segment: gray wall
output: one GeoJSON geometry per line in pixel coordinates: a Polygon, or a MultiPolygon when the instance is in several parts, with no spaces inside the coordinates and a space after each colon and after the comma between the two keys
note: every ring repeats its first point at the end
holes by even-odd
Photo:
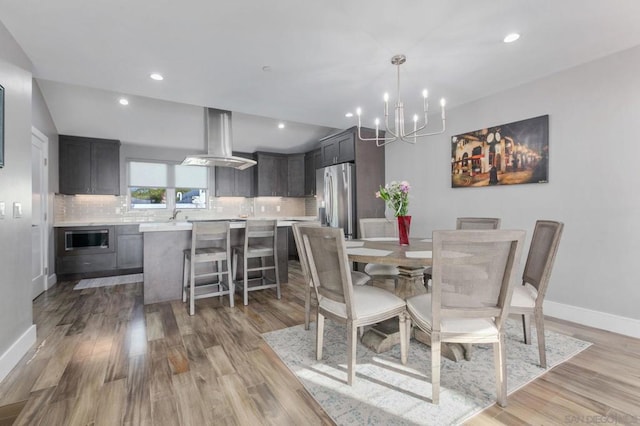
{"type": "Polygon", "coordinates": [[[449,111],[448,117],[450,125],[445,134],[422,141],[415,146],[397,142],[387,147],[386,180],[408,179],[413,186],[411,195],[412,235],[429,235],[433,229],[452,229],[458,216],[481,216],[502,217],[503,228],[527,229],[527,248],[536,219],[551,219],[565,222],[565,228],[546,300],[594,311],[598,311],[633,319],[640,319],[640,289],[636,268],[640,253],[640,199],[638,188],[640,181],[637,164],[640,152],[637,128],[640,115],[640,46],[474,102],[449,111]],[[549,183],[478,188],[450,188],[450,137],[457,134],[537,116],[549,113],[550,139],[549,183]]]}
{"type": "Polygon", "coordinates": [[[5,88],[5,167],[0,169],[0,200],[6,203],[8,215],[0,223],[0,354],[4,353],[32,325],[31,281],[31,113],[32,79],[29,61],[2,24],[0,24],[0,84],[5,88]],[[14,220],[10,214],[12,202],[23,203],[23,217],[14,220]]]}

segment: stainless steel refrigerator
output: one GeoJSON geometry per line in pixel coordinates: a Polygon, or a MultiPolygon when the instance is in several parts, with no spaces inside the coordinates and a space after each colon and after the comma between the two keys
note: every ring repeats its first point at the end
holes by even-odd
{"type": "Polygon", "coordinates": [[[351,163],[344,163],[323,168],[316,171],[316,197],[318,205],[319,214],[319,218],[322,224],[327,226],[343,228],[346,238],[355,238],[356,227],[355,196],[355,165],[351,163]]]}

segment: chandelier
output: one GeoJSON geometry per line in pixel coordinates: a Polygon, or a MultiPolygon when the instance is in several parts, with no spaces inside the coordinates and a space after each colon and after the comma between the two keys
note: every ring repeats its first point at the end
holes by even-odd
{"type": "Polygon", "coordinates": [[[413,117],[413,130],[407,131],[405,128],[404,105],[400,97],[400,66],[406,62],[406,55],[396,55],[391,58],[391,63],[397,67],[397,99],[395,103],[394,118],[394,126],[390,128],[389,121],[389,97],[388,93],[384,93],[384,105],[385,137],[379,137],[379,130],[380,122],[378,118],[375,119],[375,138],[363,138],[360,133],[361,129],[361,118],[362,112],[360,108],[357,108],[356,113],[358,117],[358,135],[361,140],[366,141],[375,141],[377,146],[380,147],[395,141],[400,140],[409,143],[415,144],[418,138],[445,133],[445,98],[440,99],[441,111],[442,129],[438,131],[421,133],[427,127],[428,121],[428,93],[426,89],[422,91],[423,101],[423,111],[424,117],[423,122],[419,122],[419,118],[416,113],[413,117]]]}

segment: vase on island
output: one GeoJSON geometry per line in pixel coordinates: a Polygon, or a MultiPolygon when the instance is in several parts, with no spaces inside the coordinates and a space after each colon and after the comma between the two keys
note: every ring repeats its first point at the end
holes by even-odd
{"type": "Polygon", "coordinates": [[[409,246],[409,236],[410,232],[411,216],[397,216],[398,228],[399,244],[405,246],[409,246]]]}

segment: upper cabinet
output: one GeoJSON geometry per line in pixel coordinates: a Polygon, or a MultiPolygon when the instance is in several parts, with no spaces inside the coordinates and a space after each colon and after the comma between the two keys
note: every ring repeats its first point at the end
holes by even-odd
{"type": "Polygon", "coordinates": [[[120,164],[119,157],[120,141],[64,135],[59,135],[59,192],[63,194],[87,194],[120,195],[120,164]]]}
{"type": "Polygon", "coordinates": [[[262,196],[287,196],[288,192],[288,160],[287,155],[262,152],[256,152],[255,157],[258,164],[251,169],[255,169],[254,174],[254,195],[259,197],[262,196]]]}
{"type": "Polygon", "coordinates": [[[287,196],[292,197],[301,197],[305,195],[305,154],[295,154],[291,155],[288,155],[288,175],[287,196]]]}
{"type": "Polygon", "coordinates": [[[322,162],[321,149],[316,149],[306,153],[305,156],[305,177],[304,181],[305,189],[305,196],[312,196],[316,195],[316,170],[322,167],[322,162]]]}
{"type": "MultiPolygon", "coordinates": [[[[215,197],[252,197],[254,188],[254,169],[256,166],[243,170],[239,170],[227,167],[215,167],[215,197]]],[[[252,159],[255,157],[251,154],[234,152],[232,155],[252,159]]]]}
{"type": "Polygon", "coordinates": [[[350,129],[346,131],[329,137],[321,141],[321,153],[322,165],[323,167],[346,162],[351,162],[355,161],[355,133],[350,129]]]}

